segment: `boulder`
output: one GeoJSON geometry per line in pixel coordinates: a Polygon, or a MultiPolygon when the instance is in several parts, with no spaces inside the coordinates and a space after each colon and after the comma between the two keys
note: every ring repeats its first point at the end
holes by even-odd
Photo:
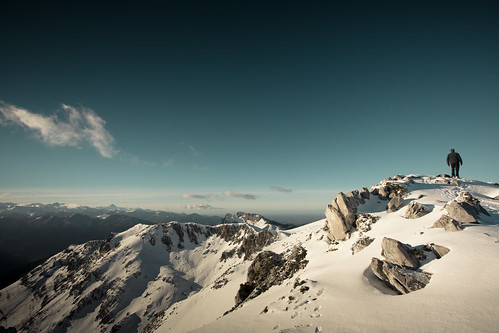
{"type": "Polygon", "coordinates": [[[351,191],[348,197],[344,193],[340,192],[327,207],[325,211],[325,215],[327,219],[326,225],[329,230],[329,238],[332,240],[345,240],[348,236],[355,223],[357,210],[359,203],[356,198],[356,196],[351,191]]]}
{"type": "Polygon", "coordinates": [[[462,224],[454,219],[447,215],[443,215],[433,224],[432,228],[443,228],[448,231],[459,231],[463,230],[462,224]]]}
{"type": "Polygon", "coordinates": [[[415,269],[419,268],[420,264],[418,259],[416,257],[411,251],[411,247],[400,242],[394,239],[389,238],[385,237],[382,242],[382,255],[390,262],[397,265],[415,269]]]}
{"type": "Polygon", "coordinates": [[[372,272],[389,286],[397,291],[401,294],[406,294],[410,292],[424,288],[429,283],[431,276],[429,273],[412,270],[376,258],[372,258],[370,266],[372,272]]]}
{"type": "Polygon", "coordinates": [[[452,200],[444,206],[448,213],[451,218],[461,223],[477,223],[477,220],[471,210],[469,209],[464,208],[463,205],[454,200],[452,200]]]}
{"type": "Polygon", "coordinates": [[[388,202],[387,207],[388,212],[393,212],[397,211],[404,206],[404,200],[401,195],[396,195],[388,202]]]}
{"type": "Polygon", "coordinates": [[[444,206],[448,213],[451,218],[461,223],[478,223],[477,219],[478,219],[480,214],[490,216],[488,212],[480,205],[479,200],[471,196],[469,192],[464,191],[459,193],[458,197],[456,199],[449,202],[444,206]]]}
{"type": "Polygon", "coordinates": [[[429,213],[430,212],[428,208],[427,208],[421,204],[415,201],[412,201],[408,206],[404,216],[409,219],[415,219],[423,216],[429,213]]]}
{"type": "Polygon", "coordinates": [[[495,200],[499,200],[499,195],[493,198],[495,200]]]}
{"type": "Polygon", "coordinates": [[[446,254],[450,252],[450,251],[451,250],[446,247],[434,244],[430,244],[431,248],[437,259],[439,259],[446,255],[446,254]]]}

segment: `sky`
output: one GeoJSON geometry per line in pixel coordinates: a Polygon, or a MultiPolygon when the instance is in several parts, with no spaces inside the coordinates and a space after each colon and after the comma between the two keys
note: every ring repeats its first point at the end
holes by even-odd
{"type": "Polygon", "coordinates": [[[117,205],[216,215],[243,210],[270,215],[323,215],[324,208],[338,192],[368,187],[397,174],[433,175],[451,172],[444,161],[451,147],[463,156],[462,177],[498,183],[499,65],[499,4],[494,1],[399,1],[274,1],[52,2],[0,1],[0,202],[62,202],[94,206],[117,205]]]}

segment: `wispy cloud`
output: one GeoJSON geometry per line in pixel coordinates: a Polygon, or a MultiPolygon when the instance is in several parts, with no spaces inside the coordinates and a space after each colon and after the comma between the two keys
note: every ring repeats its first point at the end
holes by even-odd
{"type": "Polygon", "coordinates": [[[220,199],[220,197],[218,194],[214,193],[203,194],[187,193],[182,193],[181,196],[181,198],[186,199],[192,199],[190,198],[197,199],[220,199]]]}
{"type": "Polygon", "coordinates": [[[169,161],[163,161],[162,163],[162,167],[164,168],[168,168],[173,166],[174,165],[174,161],[171,157],[170,159],[167,160],[169,161]]]}
{"type": "Polygon", "coordinates": [[[89,144],[93,147],[104,157],[111,158],[118,153],[114,146],[115,141],[113,137],[105,128],[105,121],[92,110],[84,107],[76,108],[68,105],[62,104],[62,115],[56,113],[50,116],[34,113],[22,108],[0,101],[0,124],[7,126],[18,126],[26,129],[34,134],[36,138],[50,145],[78,147],[85,143],[89,144]]]}
{"type": "Polygon", "coordinates": [[[229,191],[230,190],[226,190],[222,193],[227,197],[234,197],[241,198],[249,200],[253,200],[257,199],[257,196],[250,194],[245,194],[237,192],[229,191]]]}
{"type": "Polygon", "coordinates": [[[190,145],[189,144],[189,148],[194,156],[199,156],[200,154],[200,153],[194,146],[190,145]]]}
{"type": "Polygon", "coordinates": [[[195,204],[191,205],[187,205],[183,206],[184,209],[195,210],[217,210],[222,208],[220,208],[214,207],[208,204],[195,204]]]}
{"type": "Polygon", "coordinates": [[[271,190],[274,191],[286,193],[289,193],[293,191],[290,189],[284,188],[280,186],[271,186],[271,190]]]}

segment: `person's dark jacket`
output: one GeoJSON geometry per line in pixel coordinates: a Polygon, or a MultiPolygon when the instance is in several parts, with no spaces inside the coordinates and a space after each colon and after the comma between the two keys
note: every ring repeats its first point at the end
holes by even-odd
{"type": "Polygon", "coordinates": [[[449,165],[456,164],[458,163],[462,165],[463,164],[462,160],[460,156],[457,152],[452,152],[448,154],[447,159],[447,164],[449,165]]]}

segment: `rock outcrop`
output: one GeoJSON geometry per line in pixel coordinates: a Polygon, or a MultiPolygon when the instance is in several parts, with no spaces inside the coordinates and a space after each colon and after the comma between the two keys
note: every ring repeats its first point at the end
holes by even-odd
{"type": "Polygon", "coordinates": [[[396,195],[388,202],[387,207],[387,211],[389,212],[393,212],[397,211],[401,208],[402,208],[404,204],[404,200],[402,196],[398,195],[396,195]]]}
{"type": "Polygon", "coordinates": [[[459,231],[463,230],[462,224],[454,219],[447,215],[443,215],[433,224],[432,228],[442,228],[448,231],[459,231]]]}
{"type": "Polygon", "coordinates": [[[355,253],[359,252],[371,244],[374,240],[374,238],[371,238],[367,236],[366,236],[359,238],[351,247],[352,255],[357,254],[355,253]]]}
{"type": "Polygon", "coordinates": [[[382,254],[387,260],[383,260],[373,257],[370,266],[371,272],[391,288],[395,290],[400,294],[405,294],[425,287],[430,282],[431,274],[420,270],[420,260],[431,260],[431,258],[439,259],[451,251],[447,248],[439,245],[433,244],[414,247],[400,242],[396,240],[385,237],[382,242],[382,254]]]}
{"type": "Polygon", "coordinates": [[[305,259],[307,252],[302,246],[295,246],[289,255],[280,254],[270,251],[263,251],[258,254],[248,269],[247,278],[247,282],[240,285],[240,288],[235,297],[235,301],[236,305],[233,309],[246,300],[253,298],[266,291],[272,286],[280,284],[285,280],[291,278],[298,270],[302,269],[308,264],[308,260],[305,259]]]}
{"type": "Polygon", "coordinates": [[[423,216],[429,213],[430,212],[428,208],[427,208],[421,204],[415,201],[412,201],[408,206],[404,216],[408,219],[415,219],[423,216]]]}
{"type": "Polygon", "coordinates": [[[434,244],[430,244],[430,247],[438,260],[450,252],[450,251],[451,250],[446,247],[434,244]]]}
{"type": "Polygon", "coordinates": [[[389,238],[385,237],[382,242],[382,255],[390,262],[397,265],[415,269],[419,268],[420,264],[418,259],[416,257],[411,251],[411,247],[408,246],[394,239],[389,238]]]}
{"type": "Polygon", "coordinates": [[[425,272],[421,272],[405,268],[376,258],[372,258],[370,268],[376,276],[401,294],[404,294],[424,288],[430,281],[431,275],[425,272]]]}
{"type": "Polygon", "coordinates": [[[480,205],[479,200],[471,196],[469,192],[464,191],[459,193],[458,197],[456,199],[451,201],[444,206],[448,213],[451,218],[461,223],[478,223],[478,219],[480,214],[490,216],[488,212],[480,205]]]}
{"type": "Polygon", "coordinates": [[[357,191],[353,191],[346,194],[340,192],[327,207],[325,211],[326,219],[327,217],[326,225],[329,232],[329,238],[332,240],[343,240],[347,239],[351,230],[354,226],[356,220],[357,208],[361,201],[357,191]]]}

